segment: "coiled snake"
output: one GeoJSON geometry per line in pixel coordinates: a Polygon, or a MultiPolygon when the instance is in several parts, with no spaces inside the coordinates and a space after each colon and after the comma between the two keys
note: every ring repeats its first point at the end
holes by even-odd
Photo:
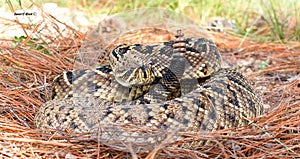
{"type": "Polygon", "coordinates": [[[113,49],[110,53],[110,63],[94,69],[68,71],[57,77],[53,83],[52,96],[53,100],[47,102],[36,112],[35,123],[38,128],[45,130],[52,128],[59,130],[69,130],[80,133],[86,133],[105,144],[123,150],[129,145],[137,151],[149,151],[162,142],[171,132],[173,140],[180,136],[178,132],[189,132],[210,131],[232,127],[242,126],[248,123],[244,118],[253,118],[263,113],[262,100],[242,74],[232,69],[221,68],[221,57],[215,44],[206,38],[185,38],[179,31],[175,40],[159,44],[144,45],[140,44],[127,45],[123,44],[113,49]]]}

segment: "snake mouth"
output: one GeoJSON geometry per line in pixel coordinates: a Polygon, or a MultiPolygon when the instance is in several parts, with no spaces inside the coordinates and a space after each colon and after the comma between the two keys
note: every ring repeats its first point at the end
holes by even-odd
{"type": "Polygon", "coordinates": [[[152,69],[148,67],[143,65],[143,66],[136,68],[132,68],[123,73],[121,73],[115,74],[115,78],[118,83],[125,87],[139,86],[146,85],[150,84],[154,82],[156,78],[152,69]]]}

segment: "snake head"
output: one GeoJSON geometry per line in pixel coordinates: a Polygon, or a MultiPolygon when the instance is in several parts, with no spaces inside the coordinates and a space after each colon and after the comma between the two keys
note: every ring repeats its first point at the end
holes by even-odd
{"type": "Polygon", "coordinates": [[[149,84],[155,81],[155,75],[153,71],[152,64],[146,57],[144,52],[140,51],[143,46],[139,44],[129,45],[125,44],[121,44],[112,50],[110,54],[110,60],[116,81],[120,84],[126,87],[145,85],[149,84]]]}

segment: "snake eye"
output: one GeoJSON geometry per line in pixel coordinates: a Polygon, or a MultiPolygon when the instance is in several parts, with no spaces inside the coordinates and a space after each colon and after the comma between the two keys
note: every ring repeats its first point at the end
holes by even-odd
{"type": "Polygon", "coordinates": [[[121,45],[117,47],[118,49],[117,53],[118,51],[118,54],[124,54],[129,50],[129,46],[125,45],[127,44],[122,44],[124,45],[121,45]]]}
{"type": "Polygon", "coordinates": [[[125,44],[120,44],[122,45],[119,45],[116,47],[111,51],[111,55],[116,59],[118,60],[116,61],[119,61],[119,57],[121,57],[122,59],[123,55],[124,54],[129,50],[129,46],[125,44]]]}

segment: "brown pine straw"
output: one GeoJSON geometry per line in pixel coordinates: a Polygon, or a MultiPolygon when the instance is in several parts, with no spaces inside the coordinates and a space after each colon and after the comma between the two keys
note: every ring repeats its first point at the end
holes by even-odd
{"type": "MultiPolygon", "coordinates": [[[[300,60],[299,41],[287,44],[265,43],[251,41],[228,34],[210,32],[212,39],[219,46],[225,61],[234,66],[240,65],[239,69],[253,82],[262,96],[268,113],[255,119],[246,119],[250,121],[249,126],[222,130],[209,133],[184,133],[185,139],[174,143],[167,142],[151,152],[138,154],[118,151],[94,141],[83,140],[72,138],[72,131],[61,134],[54,132],[48,134],[35,129],[33,122],[34,114],[43,103],[49,99],[49,86],[54,78],[64,70],[73,69],[74,59],[86,35],[79,32],[69,26],[63,32],[57,29],[57,23],[61,23],[49,15],[45,15],[46,20],[43,33],[36,32],[38,26],[27,25],[23,27],[28,36],[26,40],[15,47],[12,39],[1,39],[0,68],[0,158],[74,158],[79,157],[96,158],[202,158],[300,158],[300,60]],[[176,148],[176,145],[197,140],[210,140],[213,144],[205,146],[199,145],[197,149],[176,148]],[[30,41],[32,36],[37,36],[39,40],[32,42],[36,45],[41,45],[52,54],[47,54],[42,50],[37,50],[26,42],[30,41]],[[46,34],[50,28],[56,28],[56,34],[46,34]],[[264,68],[258,67],[268,61],[264,68]],[[252,60],[250,64],[245,63],[252,60]]],[[[26,25],[10,21],[6,25],[26,25]]],[[[168,36],[163,33],[159,31],[159,36],[168,36]]]]}

